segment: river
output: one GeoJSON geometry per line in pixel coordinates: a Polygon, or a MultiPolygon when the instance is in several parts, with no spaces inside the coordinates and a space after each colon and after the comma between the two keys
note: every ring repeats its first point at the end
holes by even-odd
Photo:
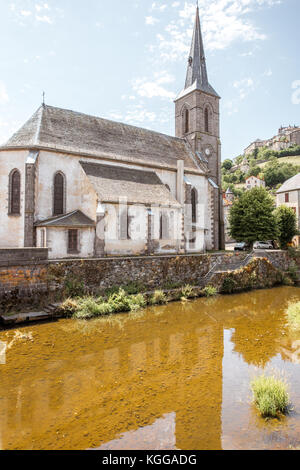
{"type": "Polygon", "coordinates": [[[185,302],[171,303],[165,306],[152,307],[136,313],[119,315],[89,321],[65,320],[0,331],[0,449],[154,449],[284,449],[300,447],[300,334],[289,330],[285,313],[289,302],[300,301],[300,288],[280,287],[273,289],[185,302]],[[282,374],[290,384],[290,393],[293,409],[288,416],[279,419],[266,420],[260,417],[251,401],[250,380],[258,373],[263,370],[282,374]]]}

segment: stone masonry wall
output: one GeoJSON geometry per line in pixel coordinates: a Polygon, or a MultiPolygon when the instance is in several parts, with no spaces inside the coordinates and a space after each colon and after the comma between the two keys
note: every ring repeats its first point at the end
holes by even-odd
{"type": "MultiPolygon", "coordinates": [[[[1,260],[1,249],[0,252],[0,311],[26,306],[32,308],[36,305],[41,305],[53,300],[54,296],[59,298],[67,285],[81,285],[89,291],[97,291],[114,286],[124,286],[133,282],[138,282],[149,290],[163,287],[169,284],[178,284],[182,285],[189,284],[197,285],[204,281],[206,276],[218,261],[219,265],[230,267],[245,259],[245,253],[222,253],[191,255],[181,255],[117,258],[51,261],[25,260],[13,263],[12,259],[1,260]]],[[[289,268],[290,260],[286,252],[277,251],[268,254],[269,261],[273,262],[275,267],[285,271],[289,268]]]]}

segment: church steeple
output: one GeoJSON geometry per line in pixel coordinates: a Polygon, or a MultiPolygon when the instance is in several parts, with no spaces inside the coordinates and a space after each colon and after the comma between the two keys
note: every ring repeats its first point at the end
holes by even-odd
{"type": "Polygon", "coordinates": [[[206,92],[213,95],[218,96],[216,92],[211,86],[208,81],[206,62],[203,42],[200,22],[199,11],[198,3],[197,2],[196,16],[190,53],[188,60],[187,72],[184,91],[180,94],[181,96],[187,92],[189,92],[191,88],[206,92]]]}

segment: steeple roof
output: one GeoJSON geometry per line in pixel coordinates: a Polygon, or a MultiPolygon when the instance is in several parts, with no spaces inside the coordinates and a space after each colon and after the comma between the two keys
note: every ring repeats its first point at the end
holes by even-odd
{"type": "Polygon", "coordinates": [[[215,96],[220,97],[219,96],[209,83],[208,79],[205,55],[201,29],[199,13],[199,8],[197,4],[195,24],[192,41],[188,63],[185,86],[184,90],[181,92],[177,98],[178,99],[195,90],[199,90],[215,96]]]}

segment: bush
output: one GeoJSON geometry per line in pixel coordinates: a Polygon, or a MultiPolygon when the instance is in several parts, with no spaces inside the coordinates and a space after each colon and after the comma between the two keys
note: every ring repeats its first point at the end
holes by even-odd
{"type": "Polygon", "coordinates": [[[124,289],[118,289],[120,290],[116,293],[111,295],[108,300],[109,305],[111,305],[113,313],[114,312],[124,312],[129,311],[131,310],[130,305],[129,297],[126,293],[124,289]]]}
{"type": "Polygon", "coordinates": [[[131,296],[130,295],[129,301],[130,309],[131,311],[135,311],[146,307],[147,303],[145,297],[141,294],[137,294],[139,295],[131,296]]]}
{"type": "Polygon", "coordinates": [[[217,289],[215,287],[211,286],[206,286],[203,290],[204,295],[207,297],[212,297],[217,295],[217,289]]]}
{"type": "Polygon", "coordinates": [[[298,303],[290,304],[287,310],[288,323],[291,329],[300,330],[300,302],[296,302],[298,303]]]}
{"type": "Polygon", "coordinates": [[[182,298],[187,299],[194,297],[194,290],[192,286],[188,285],[187,285],[183,287],[181,291],[182,297],[182,298]]]}
{"type": "Polygon", "coordinates": [[[253,395],[253,401],[263,417],[276,417],[280,413],[284,413],[288,410],[289,400],[288,387],[285,381],[274,376],[269,377],[262,375],[252,380],[251,387],[253,395]]]}
{"type": "Polygon", "coordinates": [[[103,314],[103,307],[92,297],[85,297],[87,298],[83,298],[78,301],[78,307],[74,314],[74,317],[78,319],[87,319],[98,316],[103,314]]]}
{"type": "Polygon", "coordinates": [[[150,304],[153,305],[161,305],[167,303],[167,298],[163,291],[159,290],[156,290],[152,296],[150,300],[150,304]]]}
{"type": "Polygon", "coordinates": [[[222,287],[221,288],[221,292],[226,294],[230,294],[234,292],[236,288],[236,282],[232,277],[228,276],[223,281],[222,287]]]}
{"type": "Polygon", "coordinates": [[[77,311],[78,307],[78,301],[74,299],[70,298],[67,298],[60,306],[60,310],[66,315],[72,315],[77,311]]]}

